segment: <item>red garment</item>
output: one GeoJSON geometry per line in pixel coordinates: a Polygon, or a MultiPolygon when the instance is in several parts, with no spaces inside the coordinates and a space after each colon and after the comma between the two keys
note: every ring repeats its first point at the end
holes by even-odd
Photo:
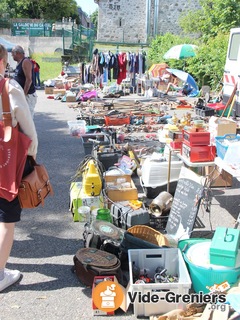
{"type": "Polygon", "coordinates": [[[120,53],[118,56],[118,64],[119,70],[118,74],[117,83],[118,84],[120,85],[122,81],[122,80],[126,79],[126,68],[127,64],[126,53],[120,53]]]}
{"type": "Polygon", "coordinates": [[[30,59],[33,65],[34,69],[34,71],[35,73],[40,71],[40,69],[36,61],[32,59],[30,59]]]}

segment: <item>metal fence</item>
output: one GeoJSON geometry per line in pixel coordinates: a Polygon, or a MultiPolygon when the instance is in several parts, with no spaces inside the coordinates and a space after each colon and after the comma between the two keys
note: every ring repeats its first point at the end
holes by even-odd
{"type": "Polygon", "coordinates": [[[64,55],[63,59],[67,60],[69,60],[71,55],[73,61],[76,62],[87,60],[89,61],[91,59],[91,55],[93,47],[95,35],[94,30],[86,28],[81,26],[79,29],[72,27],[72,28],[71,32],[70,30],[63,29],[63,49],[64,55]]]}

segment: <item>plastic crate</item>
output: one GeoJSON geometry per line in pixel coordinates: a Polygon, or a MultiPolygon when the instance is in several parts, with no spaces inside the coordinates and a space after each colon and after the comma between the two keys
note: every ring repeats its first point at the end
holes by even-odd
{"type": "Polygon", "coordinates": [[[213,116],[215,114],[215,110],[211,108],[203,106],[201,107],[196,107],[195,110],[196,114],[202,117],[211,116],[213,116]]]}
{"type": "Polygon", "coordinates": [[[182,145],[181,154],[187,159],[191,162],[205,162],[214,161],[216,154],[216,150],[215,146],[190,146],[184,143],[182,145]]]}
{"type": "Polygon", "coordinates": [[[159,315],[170,311],[174,309],[185,308],[185,304],[179,298],[179,301],[175,303],[174,302],[170,303],[166,301],[167,296],[170,292],[172,295],[177,294],[183,295],[184,294],[188,294],[192,283],[185,263],[179,248],[161,248],[159,249],[136,249],[128,250],[129,265],[130,285],[132,294],[137,293],[137,295],[150,294],[151,296],[156,295],[157,302],[139,302],[138,296],[133,303],[134,309],[134,313],[135,317],[142,316],[159,315]],[[135,269],[140,269],[141,275],[145,270],[149,278],[154,278],[154,276],[158,267],[167,269],[167,274],[176,275],[178,276],[178,282],[173,283],[140,283],[136,284],[134,279],[135,269]]]}
{"type": "Polygon", "coordinates": [[[105,116],[105,124],[108,126],[120,126],[126,124],[130,124],[130,117],[128,116],[105,116]]]}
{"type": "Polygon", "coordinates": [[[224,141],[226,141],[227,140],[232,142],[232,143],[240,141],[240,136],[239,136],[235,134],[227,134],[223,136],[219,136],[215,137],[216,146],[218,158],[219,156],[222,159],[224,159],[226,153],[228,148],[228,147],[227,143],[225,146],[224,141]]]}
{"type": "Polygon", "coordinates": [[[183,136],[184,140],[183,142],[191,146],[205,145],[209,145],[210,143],[210,132],[203,132],[205,131],[199,132],[190,132],[183,130],[183,136]]]}

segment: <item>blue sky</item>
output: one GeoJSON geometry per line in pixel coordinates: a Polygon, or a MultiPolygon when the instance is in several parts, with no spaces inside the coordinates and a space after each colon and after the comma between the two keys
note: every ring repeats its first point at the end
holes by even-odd
{"type": "Polygon", "coordinates": [[[88,14],[90,14],[94,12],[98,7],[98,6],[95,2],[94,4],[94,0],[76,0],[77,3],[80,7],[81,5],[82,10],[88,14]]]}

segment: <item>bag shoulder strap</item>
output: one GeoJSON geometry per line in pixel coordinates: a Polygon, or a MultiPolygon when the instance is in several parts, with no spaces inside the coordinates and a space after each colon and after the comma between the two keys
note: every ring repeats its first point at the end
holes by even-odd
{"type": "Polygon", "coordinates": [[[0,94],[2,98],[2,117],[4,125],[4,142],[7,142],[11,140],[12,136],[12,118],[10,109],[9,94],[8,96],[9,90],[9,79],[2,79],[2,81],[0,81],[0,94]]]}
{"type": "Polygon", "coordinates": [[[12,118],[10,109],[9,94],[8,96],[9,88],[9,79],[2,79],[0,83],[0,93],[2,97],[2,107],[3,111],[2,112],[4,125],[5,127],[10,126],[12,126],[12,118]]]}

